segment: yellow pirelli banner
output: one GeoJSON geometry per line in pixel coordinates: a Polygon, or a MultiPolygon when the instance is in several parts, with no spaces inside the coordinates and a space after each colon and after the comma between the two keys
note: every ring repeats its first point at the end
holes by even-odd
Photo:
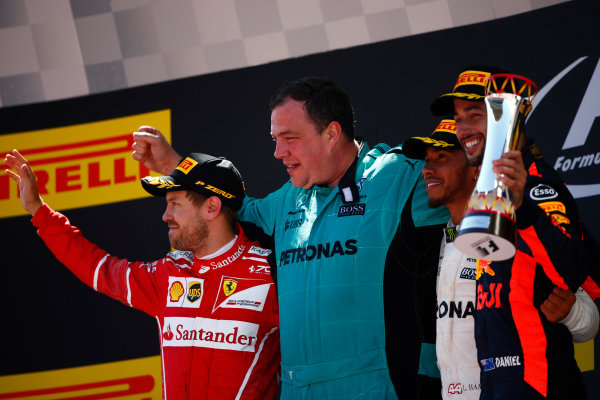
{"type": "Polygon", "coordinates": [[[0,399],[37,400],[62,399],[80,400],[105,399],[125,400],[162,399],[161,367],[160,356],[154,356],[131,360],[64,369],[16,375],[0,376],[0,399]]]}
{"type": "MultiPolygon", "coordinates": [[[[132,134],[139,126],[148,125],[159,128],[169,143],[171,142],[171,121],[170,110],[159,111],[88,123],[12,134],[0,135],[0,167],[3,172],[6,167],[3,162],[5,154],[13,149],[18,149],[29,162],[36,175],[38,187],[41,195],[53,208],[60,210],[92,206],[147,197],[147,193],[141,188],[140,179],[145,176],[151,175],[150,171],[131,157],[132,134]]],[[[2,172],[0,176],[0,218],[4,218],[26,214],[19,203],[17,184],[2,172]]]]}

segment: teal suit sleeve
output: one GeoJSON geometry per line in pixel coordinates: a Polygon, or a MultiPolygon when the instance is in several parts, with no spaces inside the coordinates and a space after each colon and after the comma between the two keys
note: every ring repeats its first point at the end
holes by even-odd
{"type": "Polygon", "coordinates": [[[268,235],[272,235],[277,222],[277,217],[281,203],[281,197],[285,195],[289,182],[278,190],[268,195],[264,198],[255,198],[246,196],[244,200],[241,208],[238,212],[239,219],[242,221],[250,222],[259,227],[268,235]]]}

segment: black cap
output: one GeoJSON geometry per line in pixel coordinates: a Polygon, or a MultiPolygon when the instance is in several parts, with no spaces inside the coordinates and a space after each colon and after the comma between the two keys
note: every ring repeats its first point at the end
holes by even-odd
{"type": "Polygon", "coordinates": [[[457,149],[463,150],[456,135],[456,122],[450,119],[446,119],[441,121],[431,135],[426,137],[413,137],[405,141],[402,147],[403,154],[410,158],[417,159],[424,159],[426,154],[426,149],[429,147],[435,147],[448,150],[457,149]]]}
{"type": "Polygon", "coordinates": [[[245,192],[245,187],[240,173],[231,162],[222,157],[216,157],[200,153],[192,153],[185,157],[170,175],[157,177],[149,176],[141,179],[142,187],[153,196],[165,196],[170,191],[182,191],[187,190],[194,191],[206,197],[219,196],[223,204],[236,211],[241,207],[245,192]]]}
{"type": "Polygon", "coordinates": [[[494,66],[474,66],[467,67],[464,71],[460,73],[458,78],[451,93],[447,93],[442,95],[432,102],[430,109],[433,115],[440,116],[450,116],[454,114],[454,108],[453,99],[457,99],[473,101],[484,101],[489,75],[503,73],[507,72],[494,66]]]}

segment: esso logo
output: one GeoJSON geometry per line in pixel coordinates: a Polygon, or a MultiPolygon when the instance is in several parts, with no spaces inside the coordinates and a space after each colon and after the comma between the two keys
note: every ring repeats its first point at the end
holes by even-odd
{"type": "Polygon", "coordinates": [[[530,197],[534,200],[541,201],[545,200],[549,200],[557,197],[558,195],[555,189],[547,185],[543,184],[539,184],[530,190],[530,197]]]}

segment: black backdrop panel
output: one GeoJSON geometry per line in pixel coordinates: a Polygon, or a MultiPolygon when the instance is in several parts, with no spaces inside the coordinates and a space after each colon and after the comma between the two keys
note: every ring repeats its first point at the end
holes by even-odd
{"type": "MultiPolygon", "coordinates": [[[[598,39],[600,35],[600,4],[592,0],[571,2],[500,20],[253,67],[75,99],[0,109],[0,135],[102,120],[164,109],[172,110],[172,141],[178,152],[202,151],[225,156],[234,161],[243,174],[249,194],[259,197],[280,186],[288,177],[281,163],[273,158],[274,146],[270,137],[268,100],[282,81],[309,75],[330,76],[347,90],[355,108],[358,134],[367,138],[370,143],[383,142],[398,144],[410,136],[429,134],[440,120],[429,114],[429,105],[436,96],[451,89],[459,72],[469,64],[494,64],[533,79],[541,89],[571,64],[580,62],[551,88],[533,112],[528,123],[528,136],[534,137],[552,166],[561,155],[563,160],[600,153],[600,122],[594,120],[588,132],[578,132],[585,140],[584,144],[562,150],[572,123],[587,108],[580,106],[590,84],[600,90],[594,79],[600,80],[598,39]]],[[[26,216],[2,219],[3,238],[1,242],[3,275],[0,284],[3,323],[0,374],[13,374],[120,360],[158,354],[156,323],[153,319],[96,293],[83,285],[55,260],[37,237],[26,216]]],[[[164,209],[163,199],[147,199],[65,211],[66,215],[91,239],[115,255],[138,260],[159,259],[169,248],[165,227],[160,218],[164,209]]],[[[568,185],[600,185],[600,154],[592,165],[560,171],[568,185]]],[[[596,238],[600,239],[599,194],[578,198],[584,219],[596,238]]],[[[592,90],[588,97],[587,115],[600,114],[600,93],[592,90]]],[[[600,397],[600,373],[596,370],[584,374],[591,391],[600,397]]]]}

